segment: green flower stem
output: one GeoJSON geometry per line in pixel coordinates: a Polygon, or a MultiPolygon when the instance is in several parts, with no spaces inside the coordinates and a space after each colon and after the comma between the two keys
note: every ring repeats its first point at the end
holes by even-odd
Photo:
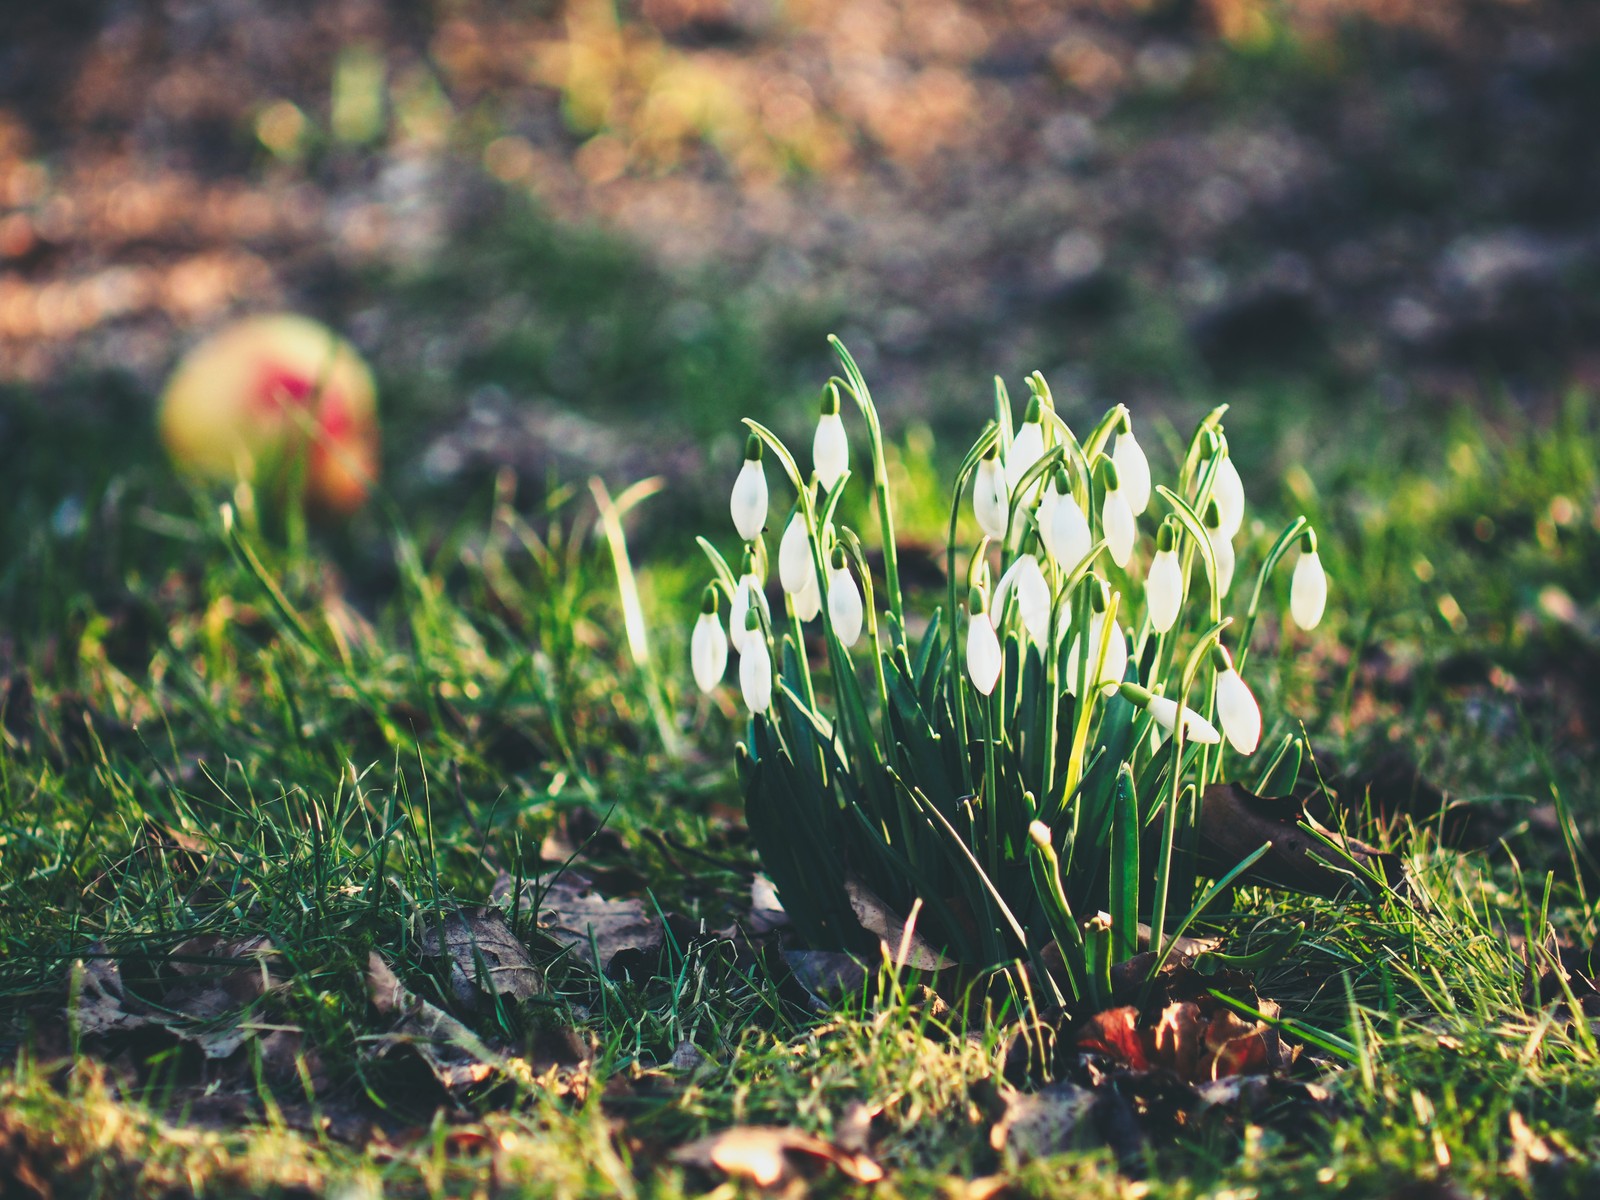
{"type": "Polygon", "coordinates": [[[1244,619],[1236,653],[1236,668],[1242,672],[1248,653],[1266,582],[1281,560],[1296,543],[1310,522],[1302,515],[1286,528],[1271,548],[1257,577],[1253,594],[1244,619]]]}
{"type": "Polygon", "coordinates": [[[999,804],[995,741],[1000,720],[999,708],[1004,689],[1002,681],[987,698],[979,694],[979,706],[982,713],[984,732],[984,791],[983,802],[987,832],[987,869],[991,879],[998,878],[999,804]]]}
{"type": "Polygon", "coordinates": [[[882,534],[888,604],[899,636],[903,639],[905,624],[887,467],[880,423],[866,383],[857,365],[840,339],[830,334],[829,339],[845,371],[848,387],[856,401],[867,426],[874,476],[874,489],[878,505],[882,534]]]}

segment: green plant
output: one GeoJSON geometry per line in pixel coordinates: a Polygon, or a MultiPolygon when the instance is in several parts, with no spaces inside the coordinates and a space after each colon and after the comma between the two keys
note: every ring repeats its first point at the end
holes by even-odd
{"type": "MultiPolygon", "coordinates": [[[[900,914],[916,912],[920,933],[961,963],[990,967],[1025,956],[1042,968],[1053,941],[1065,970],[1040,972],[1062,999],[1098,1004],[1111,993],[1110,967],[1138,953],[1141,920],[1149,922],[1157,965],[1186,927],[1265,847],[1200,894],[1196,819],[1203,790],[1258,747],[1262,717],[1224,642],[1234,623],[1224,612],[1244,510],[1243,486],[1229,456],[1218,407],[1200,423],[1181,461],[1176,488],[1153,487],[1125,407],[1115,406],[1081,441],[1056,414],[1047,383],[1035,372],[1024,424],[1013,430],[1009,397],[997,379],[995,416],[962,460],[949,513],[949,599],[915,640],[908,634],[880,427],[866,382],[836,339],[845,377],[827,385],[809,479],[780,439],[756,421],[730,507],[746,546],[739,574],[702,538],[716,573],[698,623],[693,657],[700,686],[716,687],[725,659],[717,611],[725,594],[750,722],[738,755],[749,828],[797,929],[815,944],[859,949],[865,937],[851,905],[869,892],[900,914]],[[866,424],[884,563],[882,606],[860,535],[834,518],[849,475],[838,424],[840,395],[852,397],[866,424]],[[761,585],[767,569],[764,450],[777,458],[797,495],[777,556],[788,621],[775,626],[761,585]],[[1140,515],[1155,496],[1166,506],[1149,571],[1133,571],[1140,515]],[[963,496],[970,481],[982,540],[963,562],[963,496]],[[825,662],[810,661],[804,624],[820,616],[825,662]],[[958,654],[950,617],[966,596],[965,655],[958,654]]],[[[1242,665],[1275,567],[1298,546],[1291,612],[1306,627],[1320,620],[1326,589],[1313,533],[1302,518],[1289,525],[1263,558],[1232,646],[1242,665]]],[[[1277,742],[1257,786],[1295,777],[1302,749],[1292,735],[1277,742]]]]}

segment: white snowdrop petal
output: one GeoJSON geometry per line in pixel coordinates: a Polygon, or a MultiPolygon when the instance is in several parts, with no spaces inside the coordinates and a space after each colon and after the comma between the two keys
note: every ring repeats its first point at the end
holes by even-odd
{"type": "Polygon", "coordinates": [[[1005,458],[1005,474],[1008,493],[1014,493],[1022,479],[1044,454],[1044,448],[1042,430],[1039,422],[1025,422],[1014,438],[1005,458]]]}
{"type": "Polygon", "coordinates": [[[1173,627],[1180,613],[1183,597],[1182,572],[1176,551],[1170,549],[1156,552],[1146,579],[1146,596],[1152,628],[1158,633],[1165,633],[1173,627]]]}
{"type": "Polygon", "coordinates": [[[1134,515],[1120,488],[1107,492],[1102,507],[1101,520],[1111,559],[1119,567],[1126,567],[1131,558],[1137,532],[1134,515]]]}
{"type": "Polygon", "coordinates": [[[849,450],[848,440],[840,413],[824,414],[819,420],[813,439],[813,467],[818,479],[826,490],[831,491],[848,468],[849,450]]]}
{"type": "Polygon", "coordinates": [[[1042,527],[1046,548],[1056,563],[1069,571],[1077,566],[1089,551],[1093,542],[1088,520],[1076,500],[1070,493],[1060,497],[1052,509],[1048,525],[1042,527]]]}
{"type": "Polygon", "coordinates": [[[753,602],[770,621],[770,610],[761,586],[754,575],[744,575],[736,586],[729,613],[729,636],[735,651],[743,654],[747,643],[753,640],[764,641],[764,635],[760,629],[752,630],[747,628],[748,614],[753,602]]]}
{"type": "Polygon", "coordinates": [[[974,510],[980,527],[986,536],[997,541],[1004,538],[1009,520],[1009,504],[1003,466],[997,458],[984,458],[979,464],[975,473],[974,494],[974,510]]]}
{"type": "Polygon", "coordinates": [[[822,602],[821,588],[814,567],[809,576],[805,587],[793,594],[791,600],[796,618],[804,623],[812,621],[820,614],[822,602]]]}
{"type": "Polygon", "coordinates": [[[772,668],[764,637],[759,639],[759,644],[748,644],[747,652],[740,655],[740,679],[741,691],[747,708],[753,713],[765,712],[771,704],[772,684],[772,668]]]}
{"type": "Polygon", "coordinates": [[[797,510],[791,517],[780,542],[778,561],[780,583],[785,593],[793,595],[801,591],[815,572],[815,567],[803,514],[797,510]]]}
{"type": "Polygon", "coordinates": [[[719,684],[725,672],[728,658],[728,643],[717,615],[713,613],[701,613],[695,624],[691,641],[691,662],[696,683],[702,692],[710,693],[719,684]]]}
{"type": "Polygon", "coordinates": [[[1237,534],[1243,523],[1246,503],[1242,480],[1231,456],[1221,458],[1214,481],[1212,495],[1217,504],[1221,530],[1230,539],[1237,534]]]}
{"type": "Polygon", "coordinates": [[[1123,492],[1130,509],[1136,516],[1146,511],[1152,494],[1151,477],[1147,458],[1131,430],[1118,433],[1111,457],[1119,475],[1119,490],[1123,492]]]}
{"type": "Polygon", "coordinates": [[[1029,553],[1020,557],[1017,562],[1016,586],[1019,612],[1024,625],[1033,641],[1043,648],[1048,639],[1052,598],[1049,586],[1035,556],[1029,553]]]}
{"type": "Polygon", "coordinates": [[[1253,754],[1259,743],[1262,730],[1262,719],[1258,704],[1248,686],[1236,670],[1231,668],[1219,673],[1217,677],[1216,698],[1217,715],[1225,735],[1235,750],[1244,755],[1253,754]]]}
{"type": "Polygon", "coordinates": [[[746,459],[736,479],[730,500],[730,510],[735,527],[743,540],[752,541],[760,534],[766,523],[768,506],[768,490],[764,470],[760,460],[746,459]]]}
{"type": "Polygon", "coordinates": [[[1296,565],[1291,581],[1290,610],[1292,618],[1299,627],[1306,630],[1314,629],[1323,616],[1327,598],[1327,581],[1318,553],[1314,551],[1302,552],[1296,565]]]}
{"type": "Polygon", "coordinates": [[[1220,530],[1206,530],[1212,546],[1217,568],[1217,589],[1220,596],[1226,596],[1231,588],[1236,562],[1236,556],[1231,540],[1221,534],[1220,530]]]}
{"type": "MultiPolygon", "coordinates": [[[[1187,741],[1203,744],[1216,744],[1221,742],[1221,735],[1210,723],[1192,709],[1185,707],[1183,711],[1184,736],[1187,741]]],[[[1175,701],[1167,697],[1153,696],[1145,706],[1157,725],[1170,734],[1175,730],[1178,718],[1178,707],[1175,701]]]]}
{"type": "Polygon", "coordinates": [[[1002,664],[1002,652],[996,632],[985,614],[979,613],[969,617],[967,630],[966,663],[969,678],[978,691],[987,696],[992,693],[998,680],[1002,664]]]}
{"type": "Polygon", "coordinates": [[[830,616],[834,632],[846,647],[852,647],[860,637],[864,618],[863,602],[859,588],[847,568],[835,568],[830,574],[827,598],[830,616]]]}

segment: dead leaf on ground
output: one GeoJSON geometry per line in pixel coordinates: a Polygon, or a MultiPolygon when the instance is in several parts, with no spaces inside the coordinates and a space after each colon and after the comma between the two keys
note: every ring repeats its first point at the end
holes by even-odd
{"type": "MultiPolygon", "coordinates": [[[[660,917],[638,898],[616,899],[600,895],[590,877],[578,871],[568,870],[523,884],[523,903],[536,904],[539,929],[562,946],[570,947],[578,958],[599,970],[606,970],[619,953],[631,950],[648,957],[659,954],[664,938],[660,917]]],[[[494,897],[497,902],[510,902],[511,882],[508,876],[496,885],[494,897]]]]}
{"type": "MultiPolygon", "coordinates": [[[[1153,1023],[1141,1022],[1139,1011],[1129,1005],[1097,1013],[1081,1028],[1075,1044],[1080,1053],[1100,1056],[1119,1068],[1133,1072],[1168,1071],[1185,1083],[1197,1084],[1237,1075],[1280,1073],[1292,1063],[1296,1053],[1283,1045],[1276,1029],[1264,1021],[1245,1018],[1219,1001],[1205,999],[1175,1002],[1164,1009],[1153,1023]]],[[[1275,1017],[1278,1008],[1269,1000],[1259,1000],[1258,1007],[1267,1018],[1275,1017]]]]}
{"type": "Polygon", "coordinates": [[[790,919],[771,879],[764,874],[757,874],[751,881],[751,907],[748,925],[750,933],[760,935],[790,925],[790,919]]]}
{"type": "Polygon", "coordinates": [[[787,950],[781,955],[795,980],[805,992],[813,1009],[822,1012],[841,999],[859,992],[866,986],[868,975],[865,965],[857,958],[847,953],[833,951],[787,950]]]}
{"type": "Polygon", "coordinates": [[[393,1019],[393,1030],[376,1041],[376,1052],[380,1057],[406,1046],[418,1057],[446,1092],[455,1095],[492,1079],[507,1063],[490,1049],[467,1026],[434,1005],[416,996],[405,987],[376,951],[368,953],[367,983],[370,1000],[380,1015],[393,1019]]]}
{"type": "Polygon", "coordinates": [[[785,1183],[819,1166],[832,1166],[853,1181],[872,1184],[884,1179],[883,1169],[868,1155],[844,1150],[829,1142],[792,1128],[767,1126],[735,1126],[675,1149],[671,1157],[677,1162],[703,1170],[713,1170],[769,1188],[785,1183]]]}
{"type": "Polygon", "coordinates": [[[857,921],[865,930],[878,938],[881,947],[893,963],[927,971],[940,971],[954,965],[916,932],[914,911],[909,919],[902,919],[884,901],[858,880],[853,878],[846,881],[845,889],[857,921]]]}
{"type": "Polygon", "coordinates": [[[475,1007],[480,993],[509,997],[518,1003],[544,994],[544,978],[533,962],[525,946],[516,938],[502,913],[495,909],[471,908],[458,911],[426,925],[420,942],[424,957],[448,960],[450,990],[455,999],[468,1009],[475,1007]]]}
{"type": "MultiPolygon", "coordinates": [[[[230,942],[214,934],[186,940],[172,951],[167,965],[181,980],[161,997],[159,1009],[127,992],[118,963],[100,945],[92,948],[96,956],[76,962],[69,1016],[83,1035],[99,1036],[146,1031],[164,1033],[198,1048],[207,1059],[227,1059],[264,1030],[227,1019],[281,984],[271,971],[279,953],[268,938],[260,936],[230,942]]],[[[270,1031],[289,1031],[293,1027],[273,1026],[270,1031]]]]}
{"type": "Polygon", "coordinates": [[[1059,1080],[1035,1092],[1022,1092],[1008,1087],[999,1094],[1004,1108],[991,1128],[989,1138],[991,1147],[1018,1164],[1093,1145],[1100,1139],[1091,1119],[1101,1097],[1095,1090],[1059,1080]]]}
{"type": "Polygon", "coordinates": [[[1206,788],[1200,812],[1199,837],[1202,867],[1218,874],[1225,873],[1268,842],[1272,848],[1240,878],[1246,882],[1258,882],[1330,898],[1355,885],[1355,871],[1338,864],[1339,853],[1321,839],[1341,848],[1359,867],[1386,880],[1392,889],[1403,881],[1401,858],[1320,827],[1307,816],[1303,803],[1291,797],[1268,799],[1258,797],[1237,784],[1216,784],[1206,788]]]}

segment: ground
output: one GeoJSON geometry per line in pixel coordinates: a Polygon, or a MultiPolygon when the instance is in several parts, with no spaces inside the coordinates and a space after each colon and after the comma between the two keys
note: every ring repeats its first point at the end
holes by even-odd
{"type": "Polygon", "coordinates": [[[1593,384],[1600,250],[1594,110],[1600,30],[1584,5],[784,5],[655,0],[637,5],[119,5],[85,2],[10,14],[0,55],[0,923],[0,1195],[676,1195],[778,1171],[777,1187],[898,1194],[1587,1195],[1600,1136],[1595,1030],[1594,692],[1600,528],[1593,384]],[[735,690],[701,700],[688,677],[687,632],[707,572],[692,533],[733,549],[725,507],[747,414],[806,439],[836,330],[859,357],[886,416],[897,506],[930,606],[942,598],[943,499],[998,371],[1013,391],[1038,367],[1075,424],[1126,401],[1160,466],[1209,407],[1225,401],[1262,548],[1293,514],[1314,521],[1334,588],[1329,617],[1311,638],[1270,630],[1251,674],[1268,708],[1306,726],[1329,794],[1317,813],[1403,855],[1409,893],[1316,899],[1249,885],[1215,927],[1252,974],[1213,958],[1146,1006],[1228,1030],[1213,990],[1279,1016],[1225,1043],[1255,1064],[1250,1089],[1205,1093],[1194,1061],[1058,1019],[1059,1054],[1035,1053],[1019,1014],[891,968],[839,991],[774,915],[744,824],[733,761],[744,718],[735,690]],[[230,315],[284,305],[343,329],[376,366],[385,413],[385,488],[353,522],[309,521],[179,482],[156,445],[152,402],[180,347],[230,315]],[[631,646],[606,508],[619,497],[649,646],[631,646]],[[1090,1035],[1117,1045],[1089,1078],[1075,1055],[1090,1035]]]}

